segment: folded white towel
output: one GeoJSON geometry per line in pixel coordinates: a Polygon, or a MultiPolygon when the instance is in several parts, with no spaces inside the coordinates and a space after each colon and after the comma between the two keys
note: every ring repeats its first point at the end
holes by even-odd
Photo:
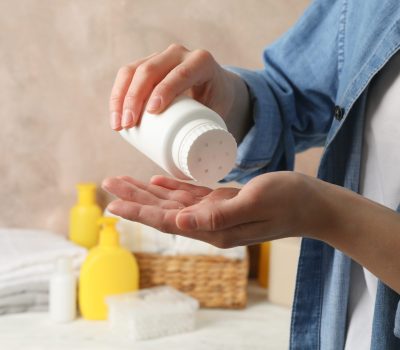
{"type": "Polygon", "coordinates": [[[38,266],[45,264],[53,266],[54,261],[60,257],[68,256],[72,258],[76,265],[80,264],[83,260],[87,250],[74,244],[62,236],[45,230],[17,229],[10,229],[0,229],[0,276],[8,276],[10,272],[14,273],[18,270],[25,269],[26,272],[38,269],[32,265],[38,266]]]}
{"type": "Polygon", "coordinates": [[[86,249],[72,243],[62,236],[48,231],[41,230],[19,229],[0,229],[0,315],[5,314],[30,311],[43,311],[48,309],[48,300],[49,280],[54,270],[54,266],[57,259],[63,257],[67,257],[71,258],[75,272],[77,273],[87,253],[86,249]]]}
{"type": "Polygon", "coordinates": [[[120,243],[127,249],[133,252],[137,252],[156,253],[161,254],[166,251],[173,249],[174,243],[175,245],[174,235],[160,232],[152,227],[128,220],[115,215],[106,210],[104,215],[108,216],[117,217],[119,220],[117,224],[117,229],[120,235],[120,243]]]}
{"type": "Polygon", "coordinates": [[[246,254],[246,247],[238,247],[226,249],[221,249],[204,242],[181,236],[161,232],[154,228],[137,222],[133,222],[119,217],[105,210],[105,215],[119,218],[117,228],[120,233],[121,239],[121,243],[128,249],[134,252],[139,252],[156,253],[166,255],[203,255],[222,256],[233,259],[244,259],[246,254]]]}
{"type": "Polygon", "coordinates": [[[241,246],[232,248],[224,249],[218,248],[210,244],[197,240],[182,236],[176,236],[174,248],[171,252],[167,252],[167,254],[176,255],[199,255],[222,256],[232,259],[244,259],[246,255],[246,246],[241,246]]]}
{"type": "Polygon", "coordinates": [[[25,293],[29,292],[36,293],[48,293],[49,289],[49,284],[48,280],[44,278],[42,280],[38,280],[35,276],[34,280],[16,281],[12,284],[7,285],[0,289],[0,298],[5,297],[11,296],[20,293],[25,293]]]}
{"type": "Polygon", "coordinates": [[[0,308],[5,309],[16,306],[24,306],[28,307],[36,305],[48,304],[49,296],[48,292],[23,292],[21,293],[17,293],[13,295],[0,298],[0,308]]]}
{"type": "Polygon", "coordinates": [[[43,282],[48,281],[53,271],[55,262],[58,258],[65,257],[70,257],[77,272],[87,253],[86,249],[72,243],[62,236],[45,230],[15,229],[0,229],[0,295],[3,290],[10,289],[16,291],[19,285],[23,284],[26,290],[28,283],[43,282]]]}
{"type": "Polygon", "coordinates": [[[48,303],[43,303],[45,304],[29,305],[12,305],[0,308],[0,315],[11,314],[26,312],[44,312],[48,310],[48,303]]]}

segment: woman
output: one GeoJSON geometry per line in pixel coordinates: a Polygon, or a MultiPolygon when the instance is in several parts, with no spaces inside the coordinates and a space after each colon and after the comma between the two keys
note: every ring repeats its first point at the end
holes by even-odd
{"type": "Polygon", "coordinates": [[[292,317],[291,349],[390,349],[400,347],[400,313],[397,309],[400,289],[400,216],[395,210],[400,202],[400,124],[398,118],[400,106],[400,8],[396,0],[319,0],[314,2],[295,26],[264,52],[265,68],[259,72],[235,68],[224,69],[216,63],[211,54],[203,50],[190,51],[177,45],[123,67],[118,73],[110,99],[111,125],[114,130],[136,126],[144,108],[153,113],[159,113],[179,94],[186,92],[221,115],[239,143],[237,166],[225,179],[246,183],[242,189],[224,188],[212,190],[155,175],[147,185],[129,177],[108,178],[104,182],[103,187],[120,198],[109,205],[110,211],[125,218],[145,223],[166,232],[179,234],[205,241],[220,247],[244,245],[291,236],[303,236],[292,317]],[[285,170],[292,170],[295,153],[318,145],[326,145],[317,179],[285,170]]]}

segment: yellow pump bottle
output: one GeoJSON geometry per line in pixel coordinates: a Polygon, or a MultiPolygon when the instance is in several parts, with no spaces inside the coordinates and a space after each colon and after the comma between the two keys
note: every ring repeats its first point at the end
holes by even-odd
{"type": "Polygon", "coordinates": [[[137,290],[139,287],[139,271],[137,263],[132,253],[119,245],[119,235],[115,228],[117,219],[112,217],[104,217],[99,220],[103,227],[100,233],[99,245],[91,249],[80,271],[79,290],[79,304],[81,313],[84,318],[90,320],[103,320],[107,318],[108,313],[105,301],[105,297],[137,290]]]}
{"type": "Polygon", "coordinates": [[[96,202],[96,185],[93,183],[83,183],[77,185],[78,195],[78,203],[71,209],[70,216],[70,221],[69,236],[70,240],[77,244],[90,249],[98,243],[99,229],[98,221],[102,215],[101,209],[96,202]]]}

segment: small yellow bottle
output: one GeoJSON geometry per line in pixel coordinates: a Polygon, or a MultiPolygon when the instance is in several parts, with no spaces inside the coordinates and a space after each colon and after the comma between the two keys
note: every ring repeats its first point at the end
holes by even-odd
{"type": "Polygon", "coordinates": [[[98,221],[102,214],[101,208],[96,202],[96,184],[92,183],[83,183],[77,185],[78,195],[78,203],[71,209],[70,216],[70,221],[69,236],[70,240],[77,244],[90,249],[98,243],[99,229],[98,221]]]}
{"type": "Polygon", "coordinates": [[[268,288],[269,272],[269,266],[270,246],[270,242],[264,242],[260,244],[260,254],[259,258],[258,275],[258,282],[261,287],[268,288]]]}
{"type": "Polygon", "coordinates": [[[99,245],[91,249],[80,271],[79,290],[79,304],[81,313],[84,318],[90,320],[102,320],[107,319],[108,313],[105,301],[105,297],[137,290],[139,287],[139,271],[137,263],[132,253],[119,245],[119,235],[115,228],[117,219],[112,217],[104,217],[99,220],[103,227],[100,233],[99,245]]]}

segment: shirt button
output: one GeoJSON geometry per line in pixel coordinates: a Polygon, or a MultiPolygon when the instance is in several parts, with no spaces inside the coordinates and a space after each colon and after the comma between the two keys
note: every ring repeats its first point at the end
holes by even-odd
{"type": "Polygon", "coordinates": [[[339,121],[341,121],[343,118],[344,114],[344,110],[343,108],[339,106],[335,106],[334,111],[334,118],[339,121]]]}

